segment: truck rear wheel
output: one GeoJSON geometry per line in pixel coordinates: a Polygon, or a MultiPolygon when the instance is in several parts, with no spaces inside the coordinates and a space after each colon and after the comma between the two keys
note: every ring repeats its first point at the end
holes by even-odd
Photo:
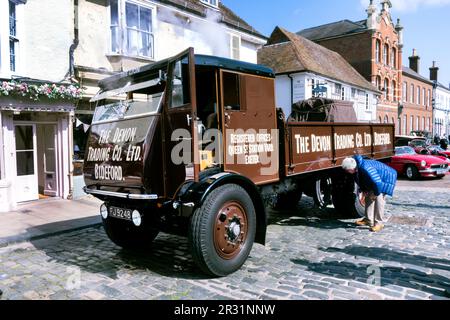
{"type": "Polygon", "coordinates": [[[359,218],[365,216],[365,199],[363,195],[354,181],[352,176],[348,175],[340,175],[332,180],[333,185],[332,188],[332,198],[333,204],[335,208],[339,215],[345,218],[359,218]]]}
{"type": "Polygon", "coordinates": [[[192,217],[189,233],[189,241],[194,261],[205,273],[215,276],[226,276],[236,271],[245,263],[252,248],[256,231],[256,213],[252,200],[246,191],[242,187],[232,184],[228,184],[220,187],[210,193],[200,208],[196,209],[192,217]]]}
{"type": "Polygon", "coordinates": [[[312,193],[315,204],[320,208],[325,208],[332,204],[332,182],[331,178],[327,177],[323,177],[325,178],[318,179],[314,185],[313,183],[312,189],[313,187],[313,191],[312,193]]]}
{"type": "Polygon", "coordinates": [[[143,226],[137,227],[133,225],[130,222],[112,218],[103,219],[103,226],[106,233],[112,242],[126,250],[137,250],[148,249],[151,245],[154,240],[157,236],[159,232],[157,229],[147,228],[143,226]]]}

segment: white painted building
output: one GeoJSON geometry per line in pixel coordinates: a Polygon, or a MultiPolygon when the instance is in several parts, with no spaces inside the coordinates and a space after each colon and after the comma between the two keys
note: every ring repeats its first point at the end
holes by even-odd
{"type": "Polygon", "coordinates": [[[381,93],[369,82],[364,78],[339,54],[302,37],[277,27],[272,34],[266,46],[259,50],[258,57],[258,62],[272,68],[276,75],[276,100],[277,106],[283,109],[287,118],[290,114],[292,105],[296,102],[319,96],[332,99],[348,101],[352,103],[359,122],[376,122],[377,106],[377,98],[381,93]]]}
{"type": "Polygon", "coordinates": [[[282,108],[287,117],[290,113],[292,104],[299,101],[309,99],[313,97],[322,97],[337,100],[343,100],[352,102],[359,122],[376,122],[377,94],[373,91],[340,81],[309,72],[303,72],[301,73],[294,73],[287,75],[277,75],[276,80],[276,105],[282,108]],[[291,80],[293,84],[291,94],[291,80]]]}
{"type": "Polygon", "coordinates": [[[434,126],[434,133],[440,137],[444,137],[448,138],[450,134],[450,87],[447,87],[437,82],[435,91],[434,126]]]}
{"type": "Polygon", "coordinates": [[[433,91],[433,135],[436,135],[442,138],[444,137],[449,138],[450,134],[450,85],[446,86],[439,82],[439,68],[434,60],[433,64],[430,68],[430,80],[434,82],[433,91]]]}
{"type": "Polygon", "coordinates": [[[60,98],[71,83],[66,79],[69,69],[69,51],[73,37],[73,9],[72,0],[0,0],[0,190],[0,212],[11,210],[19,203],[46,197],[68,198],[72,188],[70,176],[72,170],[71,153],[72,131],[72,120],[75,106],[73,101],[60,98]]]}

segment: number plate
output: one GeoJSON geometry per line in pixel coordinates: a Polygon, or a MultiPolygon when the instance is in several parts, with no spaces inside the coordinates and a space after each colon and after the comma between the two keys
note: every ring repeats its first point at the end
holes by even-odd
{"type": "Polygon", "coordinates": [[[447,173],[448,169],[438,169],[437,171],[437,175],[443,175],[447,173]]]}
{"type": "Polygon", "coordinates": [[[110,207],[109,209],[109,213],[111,217],[117,218],[120,219],[132,221],[132,210],[128,209],[121,208],[115,207],[110,207]]]}

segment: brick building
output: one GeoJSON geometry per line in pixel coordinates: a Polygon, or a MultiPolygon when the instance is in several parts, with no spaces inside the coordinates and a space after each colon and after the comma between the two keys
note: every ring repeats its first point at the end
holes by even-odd
{"type": "Polygon", "coordinates": [[[399,127],[401,134],[408,135],[413,131],[426,131],[431,132],[432,128],[432,123],[433,113],[432,102],[433,82],[419,74],[420,58],[414,49],[412,56],[409,59],[409,67],[403,66],[403,73],[402,94],[403,108],[401,108],[399,113],[401,121],[399,127]]]}
{"type": "Polygon", "coordinates": [[[399,18],[394,25],[390,12],[392,5],[390,0],[384,0],[380,3],[382,7],[380,13],[371,0],[367,11],[367,18],[356,22],[345,20],[300,31],[298,34],[342,55],[354,68],[383,93],[378,102],[377,113],[378,122],[386,122],[399,124],[399,117],[398,110],[401,103],[402,77],[402,64],[403,30],[399,18]]]}

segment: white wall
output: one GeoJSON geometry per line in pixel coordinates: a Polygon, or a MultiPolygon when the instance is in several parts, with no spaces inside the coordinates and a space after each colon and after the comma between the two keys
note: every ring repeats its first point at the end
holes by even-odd
{"type": "MultiPolygon", "coordinates": [[[[154,51],[154,59],[136,59],[134,65],[121,65],[125,67],[135,67],[153,61],[161,60],[172,56],[190,47],[194,47],[196,54],[214,55],[231,58],[230,45],[230,33],[241,37],[240,57],[242,61],[257,63],[257,49],[265,43],[264,39],[257,38],[251,35],[229,28],[225,25],[216,23],[217,17],[212,16],[207,19],[201,18],[195,15],[147,1],[136,1],[146,6],[153,9],[154,51]]],[[[117,62],[122,58],[115,54],[111,54],[110,27],[110,12],[106,1],[95,1],[79,0],[79,26],[80,42],[75,54],[75,60],[77,65],[99,68],[104,68],[111,71],[118,70],[117,62]]]]}
{"type": "Polygon", "coordinates": [[[54,81],[59,81],[63,80],[69,70],[69,49],[73,40],[73,0],[28,0],[26,4],[17,6],[24,8],[23,19],[18,21],[18,27],[22,30],[19,35],[21,56],[21,65],[22,69],[16,73],[32,78],[54,81]]]}
{"type": "Polygon", "coordinates": [[[440,120],[443,124],[438,132],[434,131],[439,135],[448,137],[450,133],[450,90],[447,90],[441,87],[437,87],[435,95],[436,99],[435,111],[434,116],[434,120],[435,130],[439,128],[436,128],[436,120],[440,120]]]}
{"type": "MultiPolygon", "coordinates": [[[[341,84],[345,90],[345,100],[353,102],[358,121],[365,122],[376,121],[376,113],[377,101],[375,93],[365,90],[356,88],[344,83],[340,83],[336,81],[320,76],[309,73],[299,73],[291,75],[293,82],[293,102],[308,99],[312,97],[312,80],[313,78],[316,84],[318,83],[327,88],[326,98],[335,99],[341,99],[341,94],[334,94],[334,87],[335,83],[341,84]],[[369,110],[366,109],[366,94],[369,94],[369,110]],[[356,97],[352,97],[352,88],[356,89],[357,94],[356,97]]],[[[292,97],[291,88],[291,79],[286,75],[281,75],[276,77],[276,99],[277,107],[282,108],[287,118],[291,112],[292,97]]]]}
{"type": "Polygon", "coordinates": [[[107,58],[106,54],[110,53],[109,39],[110,35],[109,15],[109,11],[106,0],[96,2],[84,0],[79,0],[78,7],[79,44],[75,52],[75,64],[95,68],[105,68],[109,70],[112,70],[111,64],[107,58]]]}

